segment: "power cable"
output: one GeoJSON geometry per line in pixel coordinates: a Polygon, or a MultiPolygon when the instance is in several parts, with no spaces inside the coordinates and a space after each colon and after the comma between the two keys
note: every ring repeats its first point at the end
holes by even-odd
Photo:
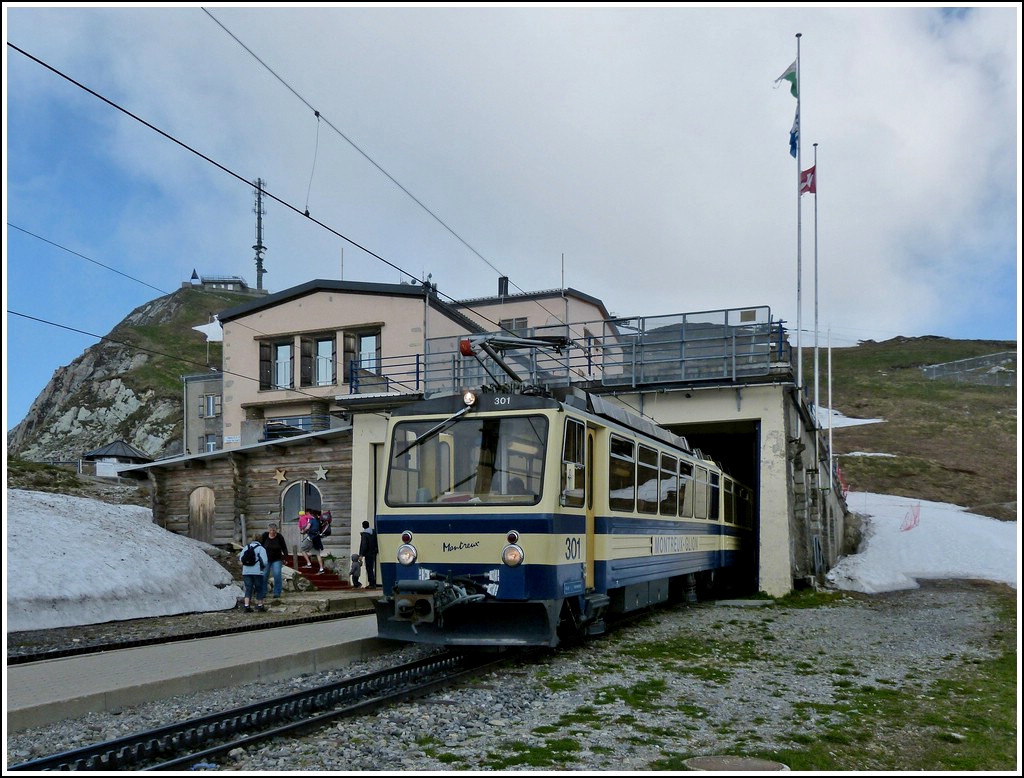
{"type": "MultiPolygon", "coordinates": [[[[252,184],[243,176],[230,169],[124,108],[8,41],[8,46],[119,111],[200,158],[244,184],[248,189],[252,184]]],[[[300,210],[296,207],[264,189],[264,194],[289,210],[308,219],[313,223],[415,281],[425,287],[427,283],[419,279],[412,273],[384,258],[328,225],[300,210]]],[[[463,304],[454,298],[432,287],[433,294],[445,298],[453,304],[470,311],[499,329],[505,329],[498,323],[471,307],[463,304]]]]}
{"type": "MultiPolygon", "coordinates": [[[[154,286],[75,251],[11,223],[7,221],[7,226],[78,257],[138,283],[153,289],[164,295],[168,295],[172,293],[154,286]]],[[[230,303],[236,302],[215,291],[204,290],[204,293],[215,299],[230,303]]],[[[264,332],[239,321],[239,325],[261,336],[270,337],[269,333],[264,332]]]]}
{"type": "MultiPolygon", "coordinates": [[[[490,262],[399,182],[350,138],[328,120],[308,101],[221,22],[204,7],[203,12],[235,41],[301,102],[310,110],[314,112],[318,122],[322,119],[331,129],[348,143],[378,170],[468,249],[499,275],[503,277],[509,277],[490,262]]],[[[548,309],[538,301],[533,302],[556,320],[559,316],[548,309]]],[[[522,293],[527,294],[523,289],[513,282],[512,285],[522,293]]],[[[307,194],[307,209],[305,215],[309,215],[307,194]]],[[[568,322],[564,323],[568,327],[568,322]]]]}

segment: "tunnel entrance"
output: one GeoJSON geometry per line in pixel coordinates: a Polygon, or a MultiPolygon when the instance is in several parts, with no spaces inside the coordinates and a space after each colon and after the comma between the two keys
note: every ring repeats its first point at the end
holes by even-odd
{"type": "Polygon", "coordinates": [[[727,584],[733,595],[749,595],[757,592],[759,577],[760,516],[761,426],[758,420],[744,421],[712,422],[664,425],[669,430],[686,438],[691,448],[700,449],[703,455],[719,463],[727,473],[754,491],[755,538],[748,569],[737,572],[727,584]]]}

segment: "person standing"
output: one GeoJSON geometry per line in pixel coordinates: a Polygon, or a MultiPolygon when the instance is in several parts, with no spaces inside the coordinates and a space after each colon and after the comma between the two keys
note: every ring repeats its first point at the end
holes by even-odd
{"type": "Polygon", "coordinates": [[[360,534],[360,539],[359,554],[363,559],[365,564],[367,576],[367,588],[377,588],[376,571],[375,567],[378,550],[377,536],[375,530],[371,528],[368,521],[364,520],[362,523],[362,530],[360,534]]]}
{"type": "Polygon", "coordinates": [[[350,577],[353,588],[360,588],[360,577],[362,560],[359,554],[354,554],[351,556],[350,577]]]}
{"type": "Polygon", "coordinates": [[[242,564],[242,573],[244,589],[244,612],[248,613],[252,611],[250,605],[255,593],[256,611],[265,611],[264,602],[266,587],[265,571],[267,567],[267,552],[259,541],[259,537],[254,533],[251,540],[239,555],[239,560],[242,564]]]}
{"type": "Polygon", "coordinates": [[[273,596],[278,599],[282,594],[282,570],[283,562],[288,554],[288,548],[283,535],[279,533],[278,523],[270,523],[266,532],[262,534],[260,541],[267,553],[268,563],[264,573],[264,590],[268,588],[269,578],[273,573],[273,596]]]}

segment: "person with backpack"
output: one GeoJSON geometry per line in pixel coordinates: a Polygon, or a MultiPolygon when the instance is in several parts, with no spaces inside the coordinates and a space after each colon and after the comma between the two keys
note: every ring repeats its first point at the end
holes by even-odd
{"type": "Polygon", "coordinates": [[[360,536],[359,556],[363,558],[366,567],[367,579],[367,588],[372,589],[377,588],[376,573],[375,565],[378,552],[377,536],[375,530],[371,528],[368,521],[364,520],[362,523],[362,529],[360,536]]]}
{"type": "Polygon", "coordinates": [[[319,574],[324,574],[323,553],[324,548],[320,534],[320,522],[316,512],[311,510],[299,516],[299,529],[304,535],[303,540],[300,546],[300,551],[304,559],[303,568],[313,567],[309,556],[311,552],[315,555],[319,564],[319,574]]]}
{"type": "Polygon", "coordinates": [[[242,574],[244,589],[243,611],[247,613],[252,612],[250,604],[254,594],[256,603],[255,611],[265,612],[264,601],[266,590],[266,579],[263,574],[268,565],[267,551],[259,541],[259,536],[254,533],[251,540],[239,554],[239,560],[242,565],[242,574]]]}

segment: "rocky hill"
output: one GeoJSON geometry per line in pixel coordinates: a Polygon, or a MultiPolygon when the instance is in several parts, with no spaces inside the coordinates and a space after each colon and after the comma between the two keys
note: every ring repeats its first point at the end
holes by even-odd
{"type": "Polygon", "coordinates": [[[221,342],[207,343],[206,336],[192,328],[209,323],[211,315],[250,298],[224,291],[207,291],[200,288],[183,288],[136,308],[106,336],[70,364],[56,370],[49,383],[33,403],[26,417],[8,433],[8,456],[35,461],[76,461],[82,454],[121,438],[155,458],[182,453],[182,376],[221,366],[221,342]]]}

